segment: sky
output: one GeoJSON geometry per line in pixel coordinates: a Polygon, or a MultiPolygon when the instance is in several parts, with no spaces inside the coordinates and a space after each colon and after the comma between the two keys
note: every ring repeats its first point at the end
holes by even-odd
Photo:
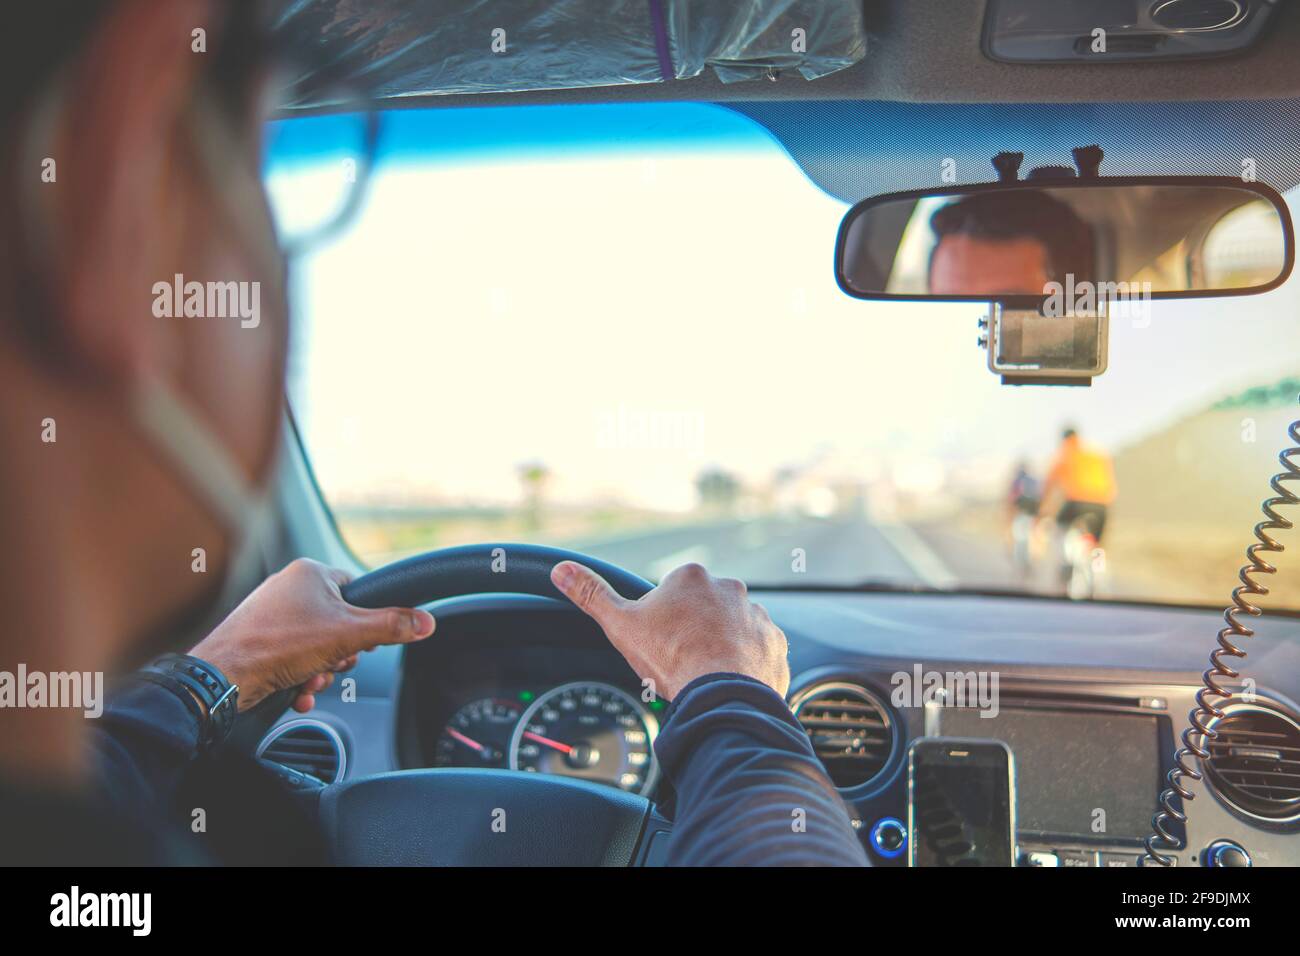
{"type": "MultiPolygon", "coordinates": [[[[517,136],[490,149],[458,147],[397,150],[381,165],[364,210],[346,234],[295,264],[295,338],[289,395],[318,478],[333,503],[372,499],[509,503],[519,500],[519,464],[540,461],[552,471],[551,499],[575,502],[606,500],[669,511],[690,508],[699,470],[720,465],[753,483],[766,482],[778,468],[830,456],[867,471],[883,462],[965,464],[1047,453],[1064,422],[1114,449],[1248,385],[1270,383],[1300,366],[1297,281],[1260,298],[1154,303],[1149,326],[1120,318],[1111,324],[1110,370],[1089,389],[1006,388],[989,372],[975,338],[982,305],[857,302],[839,292],[831,272],[835,233],[847,206],[812,184],[771,137],[745,117],[707,105],[689,105],[642,133],[629,126],[612,145],[568,131],[563,149],[532,149],[517,136]]],[[[281,207],[301,207],[336,168],[272,172],[271,187],[281,207]]]]}

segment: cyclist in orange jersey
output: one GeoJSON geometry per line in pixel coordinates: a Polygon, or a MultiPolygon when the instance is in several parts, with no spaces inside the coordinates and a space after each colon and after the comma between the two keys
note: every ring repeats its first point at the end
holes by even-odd
{"type": "Polygon", "coordinates": [[[1046,517],[1060,501],[1055,519],[1063,532],[1078,523],[1100,543],[1107,519],[1108,506],[1114,502],[1118,491],[1112,458],[1103,451],[1082,442],[1074,428],[1068,428],[1063,432],[1061,444],[1049,468],[1044,484],[1040,515],[1046,517]]]}

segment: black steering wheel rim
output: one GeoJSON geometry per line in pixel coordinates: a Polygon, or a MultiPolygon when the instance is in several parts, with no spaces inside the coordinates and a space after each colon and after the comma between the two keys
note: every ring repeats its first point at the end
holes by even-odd
{"type": "MultiPolygon", "coordinates": [[[[633,863],[652,806],[647,799],[613,788],[564,777],[552,777],[507,770],[406,770],[327,786],[319,798],[319,817],[337,863],[352,865],[626,865],[633,863]]],[[[551,569],[563,560],[576,561],[599,573],[621,596],[635,601],[654,587],[649,581],[609,563],[566,549],[519,543],[486,543],[436,550],[379,567],[342,587],[346,601],[360,607],[417,606],[448,598],[482,594],[527,594],[569,603],[550,580],[551,569]]],[[[266,704],[274,722],[292,700],[293,690],[276,693],[266,704]]]]}
{"type": "Polygon", "coordinates": [[[390,606],[412,607],[447,598],[486,593],[529,594],[568,602],[551,581],[550,574],[554,565],[567,560],[583,564],[599,574],[623,597],[634,600],[649,592],[654,585],[641,577],[610,563],[562,548],[520,543],[486,543],[461,546],[427,552],[386,565],[357,578],[342,588],[343,598],[356,606],[371,608],[390,606]]]}

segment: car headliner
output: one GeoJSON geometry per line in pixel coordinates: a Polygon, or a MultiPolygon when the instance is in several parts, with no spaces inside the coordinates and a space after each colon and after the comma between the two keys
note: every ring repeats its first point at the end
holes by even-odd
{"type": "Polygon", "coordinates": [[[385,105],[392,108],[474,106],[534,103],[604,103],[666,100],[735,103],[749,101],[867,100],[921,103],[1097,103],[1290,99],[1300,97],[1300,3],[1279,4],[1268,32],[1256,46],[1244,53],[1219,59],[1152,62],[1033,65],[994,62],[982,53],[981,38],[986,0],[866,0],[867,56],[854,66],[809,82],[792,73],[775,80],[723,84],[708,69],[701,76],[674,82],[498,94],[419,95],[392,99],[385,105]]]}

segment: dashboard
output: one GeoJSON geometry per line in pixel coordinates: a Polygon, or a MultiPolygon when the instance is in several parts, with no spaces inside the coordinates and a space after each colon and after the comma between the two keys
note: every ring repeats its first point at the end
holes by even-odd
{"type": "MultiPolygon", "coordinates": [[[[907,746],[932,736],[992,738],[1007,743],[1015,758],[1019,866],[1137,866],[1221,616],[1215,611],[961,595],[772,591],[757,596],[787,633],[791,647],[790,703],[848,808],[859,836],[877,866],[907,865],[907,746]]],[[[591,621],[560,603],[528,596],[488,595],[437,602],[438,639],[364,656],[355,676],[359,698],[352,704],[323,695],[312,718],[329,729],[347,752],[348,776],[424,767],[485,767],[578,777],[666,802],[672,785],[660,773],[652,748],[666,704],[644,693],[640,681],[591,621]]],[[[1188,823],[1174,827],[1185,848],[1174,853],[1178,865],[1214,865],[1228,845],[1255,865],[1300,864],[1300,621],[1278,615],[1261,621],[1242,673],[1261,675],[1250,696],[1230,706],[1186,810],[1188,823]]]]}

